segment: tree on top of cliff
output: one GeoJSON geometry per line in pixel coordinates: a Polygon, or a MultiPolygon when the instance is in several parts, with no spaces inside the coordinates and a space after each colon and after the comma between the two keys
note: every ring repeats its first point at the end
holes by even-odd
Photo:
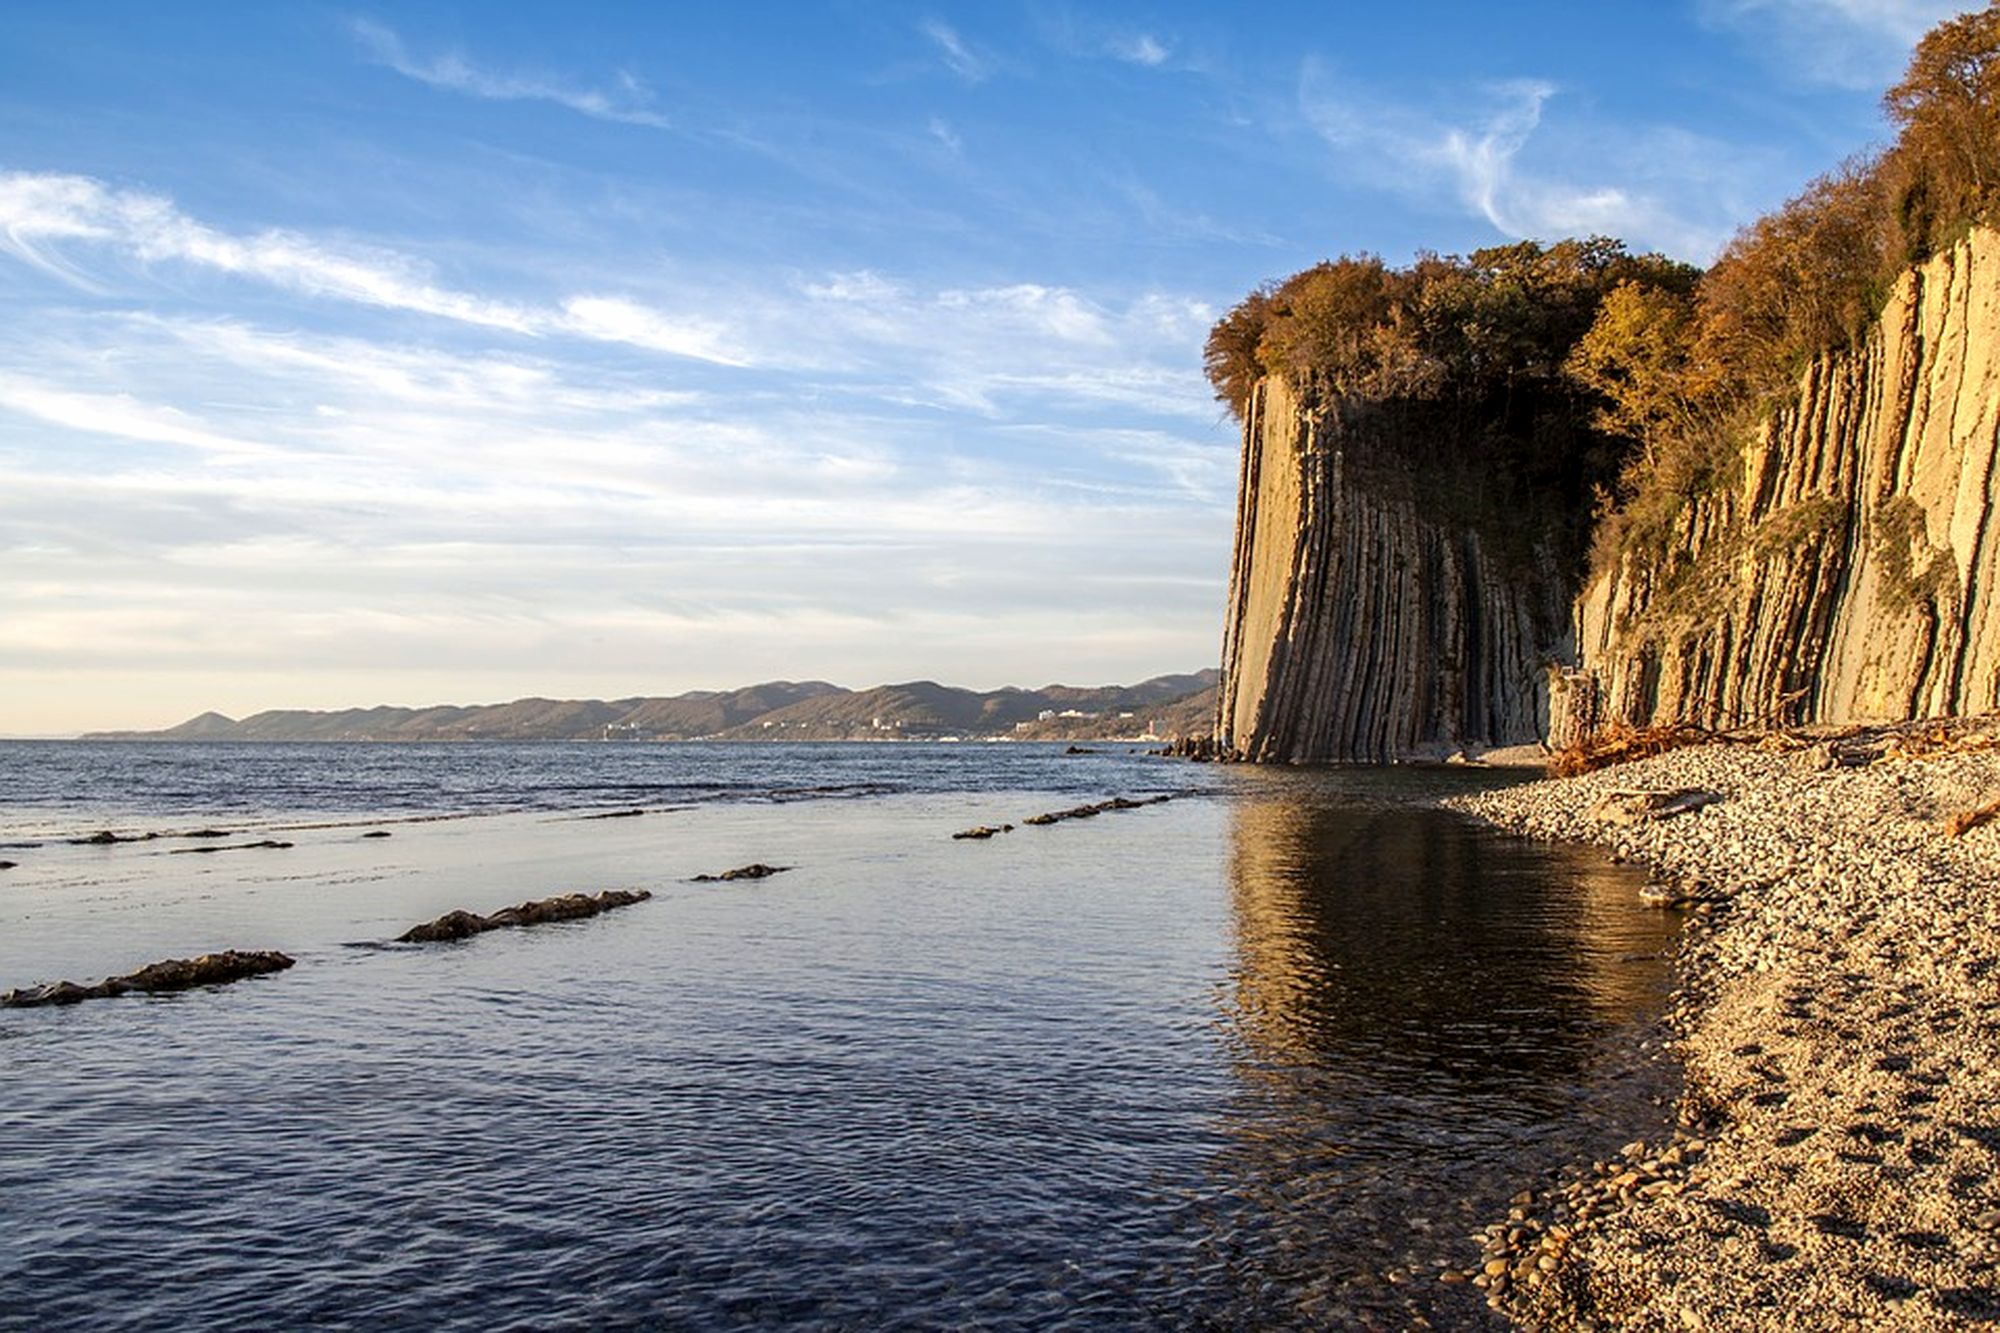
{"type": "Polygon", "coordinates": [[[1955,241],[1969,227],[2000,215],[2000,2],[1940,24],[1919,42],[1904,78],[1883,99],[1900,135],[1887,150],[1850,160],[1735,236],[1686,300],[1667,290],[1612,293],[1570,358],[1569,374],[1604,398],[1600,427],[1642,442],[1618,482],[1616,511],[1598,535],[1597,560],[1609,561],[1634,544],[1661,540],[1688,498],[1733,479],[1741,446],[1760,418],[1787,401],[1809,360],[1863,339],[1902,270],[1955,241]]]}
{"type": "Polygon", "coordinates": [[[1903,79],[1884,96],[1884,108],[1899,128],[1899,139],[1887,165],[1897,194],[1897,212],[1911,243],[1902,259],[1922,257],[1968,222],[1991,220],[1996,194],[2000,194],[2000,2],[1937,25],[1918,44],[1903,79]]]}
{"type": "Polygon", "coordinates": [[[1411,266],[1395,270],[1373,255],[1343,256],[1251,293],[1216,324],[1206,345],[1205,366],[1219,397],[1241,416],[1258,379],[1274,374],[1333,397],[1429,401],[1482,399],[1530,384],[1559,387],[1570,350],[1589,329],[1605,293],[1625,282],[1688,291],[1698,271],[1657,255],[1632,256],[1618,240],[1596,237],[1547,245],[1526,241],[1476,251],[1468,257],[1421,254],[1411,266]]]}

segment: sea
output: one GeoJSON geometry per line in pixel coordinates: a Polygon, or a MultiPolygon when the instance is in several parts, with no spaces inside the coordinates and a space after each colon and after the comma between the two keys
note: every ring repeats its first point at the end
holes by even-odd
{"type": "Polygon", "coordinates": [[[0,1329],[1481,1328],[1493,1320],[1476,1290],[1439,1278],[1477,1265],[1471,1233],[1563,1167],[1660,1130],[1675,1086],[1657,1047],[1675,921],[1637,902],[1638,874],[1594,851],[1502,836],[1434,802],[1523,775],[1465,767],[1273,768],[1188,764],[1125,745],[952,744],[1,744],[0,988],[117,975],[156,960],[230,948],[285,950],[295,968],[222,988],[0,1011],[0,1329]],[[593,918],[426,946],[393,943],[407,927],[444,913],[606,888],[647,888],[652,900],[593,918]],[[1170,800],[1039,826],[1026,818],[1121,797],[1170,800]],[[694,881],[753,861],[788,868],[763,880],[694,881]]]}

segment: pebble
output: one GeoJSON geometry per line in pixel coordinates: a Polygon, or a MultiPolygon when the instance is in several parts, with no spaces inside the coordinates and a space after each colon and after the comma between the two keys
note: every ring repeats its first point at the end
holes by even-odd
{"type": "Polygon", "coordinates": [[[1790,739],[1693,747],[1584,776],[1455,798],[1445,803],[1531,837],[1599,842],[1616,857],[1649,866],[1654,886],[1700,889],[1685,918],[1667,1051],[1681,1061],[1687,1088],[1665,1141],[1626,1143],[1610,1161],[1580,1162],[1548,1189],[1514,1195],[1505,1220],[1475,1232],[1488,1303],[1518,1324],[1558,1329],[1609,1326],[1955,1326],[2000,1315],[2000,1072],[1990,1053],[2000,1046],[2000,822],[1949,837],[1945,820],[2000,796],[2000,716],[1948,727],[1860,729],[1821,741],[1818,756],[1790,739]],[[1618,817],[1650,803],[1632,793],[1713,793],[1664,820],[1618,817]]]}

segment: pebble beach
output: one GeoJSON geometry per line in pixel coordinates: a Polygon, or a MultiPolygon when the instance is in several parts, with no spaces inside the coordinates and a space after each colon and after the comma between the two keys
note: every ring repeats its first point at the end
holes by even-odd
{"type": "Polygon", "coordinates": [[[1653,870],[1652,896],[1686,914],[1669,1028],[1685,1081],[1674,1130],[1519,1194],[1508,1217],[1479,1232],[1479,1263],[1445,1277],[1483,1287],[1491,1304],[1523,1326],[1547,1328],[1949,1328],[2000,1320],[2000,821],[1964,826],[1967,814],[2000,799],[2000,720],[1990,718],[1938,728],[1905,727],[1688,747],[1588,774],[1454,799],[1445,803],[1527,837],[1595,843],[1653,870]]]}

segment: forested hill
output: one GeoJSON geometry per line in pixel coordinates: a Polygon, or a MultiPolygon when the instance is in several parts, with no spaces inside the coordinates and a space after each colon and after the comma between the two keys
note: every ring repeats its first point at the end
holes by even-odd
{"type": "Polygon", "coordinates": [[[981,692],[921,681],[857,691],[822,682],[772,682],[729,691],[695,691],[669,697],[628,698],[616,701],[528,699],[493,705],[361,708],[331,711],[271,710],[237,720],[210,711],[163,732],[99,732],[85,739],[150,741],[739,740],[931,739],[945,736],[1074,739],[1120,736],[1206,734],[1212,722],[1215,669],[1157,677],[1130,686],[1010,688],[981,692]]]}

